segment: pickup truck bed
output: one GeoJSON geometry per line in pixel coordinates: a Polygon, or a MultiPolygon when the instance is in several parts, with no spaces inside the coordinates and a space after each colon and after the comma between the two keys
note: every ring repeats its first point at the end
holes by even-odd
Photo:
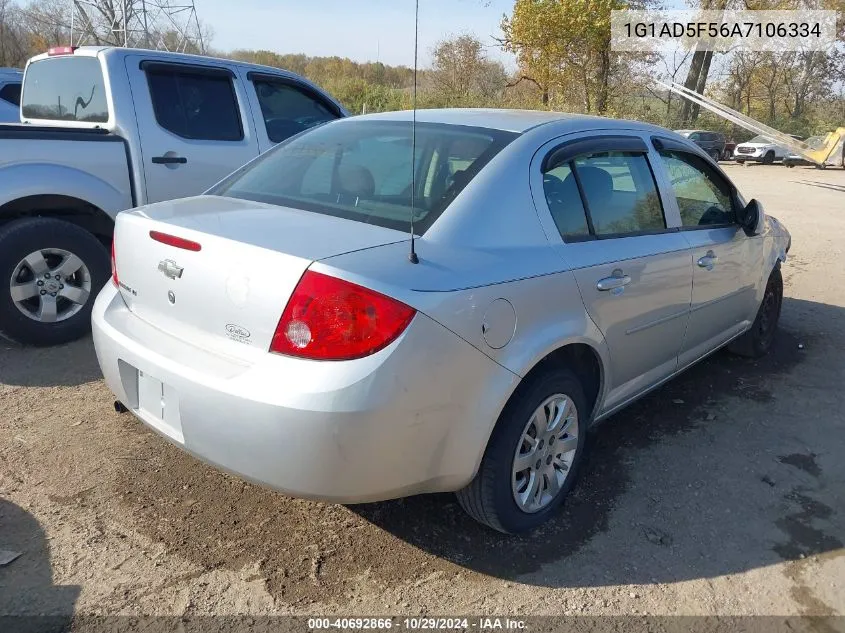
{"type": "Polygon", "coordinates": [[[93,299],[110,275],[109,251],[116,214],[132,207],[199,194],[294,133],[348,114],[337,101],[303,78],[284,70],[229,60],[158,51],[105,47],[60,48],[29,60],[24,74],[20,113],[22,124],[0,124],[0,335],[25,344],[51,345],[68,341],[88,333],[93,299]]]}

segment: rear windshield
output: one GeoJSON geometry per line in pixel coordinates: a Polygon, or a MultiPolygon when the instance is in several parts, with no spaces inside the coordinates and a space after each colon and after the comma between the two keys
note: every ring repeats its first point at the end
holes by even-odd
{"type": "Polygon", "coordinates": [[[423,233],[479,171],[517,135],[484,128],[418,123],[416,127],[416,155],[412,162],[412,126],[410,122],[364,121],[346,120],[321,126],[305,132],[278,146],[213,189],[211,194],[247,199],[341,217],[409,232],[413,207],[416,233],[423,233]]]}
{"type": "Polygon", "coordinates": [[[106,122],[108,118],[108,109],[101,66],[98,58],[68,55],[64,57],[49,58],[30,64],[26,72],[21,103],[23,118],[87,122],[106,122]]]}

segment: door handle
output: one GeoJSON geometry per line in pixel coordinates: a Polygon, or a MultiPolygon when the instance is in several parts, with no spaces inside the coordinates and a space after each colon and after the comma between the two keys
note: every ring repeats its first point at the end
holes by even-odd
{"type": "Polygon", "coordinates": [[[632,280],[630,276],[624,274],[621,270],[618,269],[613,272],[612,276],[599,280],[596,286],[597,290],[602,291],[611,291],[628,285],[632,280]]]}
{"type": "Polygon", "coordinates": [[[711,249],[706,255],[698,259],[697,264],[700,268],[705,268],[708,270],[712,270],[718,258],[711,249]]]}
{"type": "Polygon", "coordinates": [[[155,156],[151,159],[153,164],[186,164],[188,161],[186,157],[174,156],[169,156],[165,155],[163,156],[155,156]]]}

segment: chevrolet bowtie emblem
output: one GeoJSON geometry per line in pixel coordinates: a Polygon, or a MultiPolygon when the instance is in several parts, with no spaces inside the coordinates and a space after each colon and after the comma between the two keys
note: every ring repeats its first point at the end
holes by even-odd
{"type": "Polygon", "coordinates": [[[162,260],[158,265],[158,270],[162,272],[167,278],[174,279],[181,278],[184,269],[180,267],[172,260],[162,260]]]}

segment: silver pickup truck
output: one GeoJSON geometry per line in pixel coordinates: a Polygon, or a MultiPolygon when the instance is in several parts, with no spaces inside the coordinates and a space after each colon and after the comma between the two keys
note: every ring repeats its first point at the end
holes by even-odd
{"type": "Polygon", "coordinates": [[[199,194],[274,145],[306,129],[348,114],[336,100],[303,78],[282,70],[228,60],[144,50],[94,47],[54,49],[27,62],[21,97],[21,124],[0,125],[0,334],[24,344],[51,345],[73,340],[88,332],[93,299],[110,275],[109,252],[115,216],[122,210],[149,203],[199,194]]]}

